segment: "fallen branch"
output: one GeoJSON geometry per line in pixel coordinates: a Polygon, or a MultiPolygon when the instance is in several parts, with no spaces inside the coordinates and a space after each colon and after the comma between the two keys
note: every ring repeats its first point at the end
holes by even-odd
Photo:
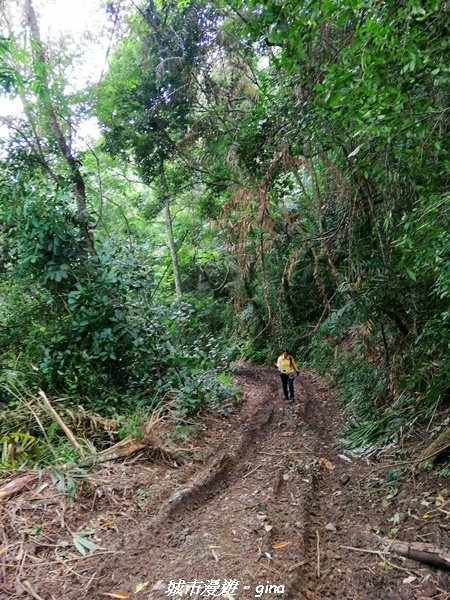
{"type": "Polygon", "coordinates": [[[53,407],[47,397],[45,393],[41,390],[38,391],[39,395],[43,400],[45,406],[47,410],[50,414],[55,420],[64,432],[71,443],[75,448],[81,457],[85,457],[85,453],[83,449],[79,443],[70,429],[53,407]]]}
{"type": "Polygon", "coordinates": [[[150,416],[143,428],[143,436],[141,440],[133,436],[129,436],[111,447],[104,450],[81,461],[78,466],[82,467],[91,466],[105,462],[122,458],[126,458],[139,451],[146,450],[160,454],[163,458],[172,462],[184,462],[175,452],[163,446],[160,441],[159,430],[158,426],[163,422],[167,420],[163,413],[166,407],[161,407],[150,416]]]}
{"type": "Polygon", "coordinates": [[[428,565],[444,569],[450,570],[450,550],[445,547],[427,543],[415,542],[407,542],[384,540],[385,543],[389,544],[389,549],[400,555],[428,565]]]}
{"type": "Polygon", "coordinates": [[[94,466],[106,462],[122,458],[126,458],[142,450],[146,450],[160,455],[162,459],[170,462],[183,464],[184,460],[176,453],[159,445],[155,446],[151,445],[145,439],[139,440],[132,436],[129,436],[113,446],[93,455],[87,457],[79,462],[77,466],[82,468],[94,466]]]}
{"type": "Polygon", "coordinates": [[[383,554],[381,550],[376,550],[361,548],[343,545],[339,546],[341,548],[362,553],[374,554],[383,557],[383,554]]]}
{"type": "Polygon", "coordinates": [[[317,547],[317,576],[320,580],[321,575],[320,566],[320,540],[319,531],[317,530],[316,529],[317,547]]]}
{"type": "Polygon", "coordinates": [[[45,600],[32,588],[31,584],[27,581],[22,581],[18,584],[21,585],[24,590],[36,600],[45,600]]]}
{"type": "Polygon", "coordinates": [[[143,440],[139,440],[132,436],[128,436],[128,437],[109,448],[106,449],[94,455],[85,458],[77,465],[80,467],[86,467],[121,458],[125,458],[141,450],[145,449],[147,445],[143,440]]]}
{"type": "Polygon", "coordinates": [[[380,538],[380,542],[386,546],[381,550],[376,550],[360,548],[348,546],[341,546],[339,547],[358,552],[378,555],[382,559],[392,552],[421,563],[430,565],[439,568],[450,570],[450,550],[446,547],[427,543],[415,542],[403,542],[380,538]]]}
{"type": "MultiPolygon", "coordinates": [[[[44,392],[40,390],[39,395],[42,399],[46,409],[60,426],[81,457],[81,461],[77,463],[71,463],[64,467],[68,469],[76,466],[81,467],[88,467],[114,460],[128,457],[142,450],[147,450],[160,455],[163,459],[172,463],[180,463],[184,462],[176,452],[164,447],[159,440],[158,425],[162,422],[167,420],[163,415],[163,409],[161,408],[153,413],[147,421],[143,429],[143,439],[138,439],[133,436],[129,436],[111,447],[88,457],[70,429],[53,407],[44,392]]],[[[38,472],[30,472],[25,475],[11,480],[0,487],[0,501],[6,499],[31,487],[38,477],[38,472]]]]}
{"type": "Polygon", "coordinates": [[[418,461],[422,463],[431,462],[431,463],[450,448],[450,426],[440,434],[422,453],[418,461]]]}
{"type": "Polygon", "coordinates": [[[263,466],[264,465],[260,464],[258,465],[250,471],[244,475],[243,475],[242,479],[244,479],[249,476],[263,466]]]}
{"type": "Polygon", "coordinates": [[[21,477],[18,477],[9,481],[0,487],[0,501],[7,499],[22,491],[26,488],[26,489],[30,489],[32,485],[36,480],[38,476],[37,472],[31,472],[21,477]]]}

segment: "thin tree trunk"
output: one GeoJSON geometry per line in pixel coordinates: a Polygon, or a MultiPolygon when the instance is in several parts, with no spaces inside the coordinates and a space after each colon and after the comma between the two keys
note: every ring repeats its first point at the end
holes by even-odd
{"type": "Polygon", "coordinates": [[[79,167],[79,163],[77,157],[73,155],[72,151],[64,133],[59,124],[56,112],[50,98],[50,90],[47,73],[48,65],[43,45],[41,40],[39,27],[35,11],[31,0],[25,0],[25,17],[31,32],[32,42],[32,50],[34,61],[41,75],[43,85],[47,88],[43,102],[43,104],[50,128],[56,139],[59,149],[69,168],[71,181],[74,188],[77,203],[78,223],[80,235],[89,253],[94,254],[94,241],[92,232],[89,226],[89,217],[87,209],[85,183],[79,167]]]}
{"type": "Polygon", "coordinates": [[[265,223],[267,212],[267,195],[262,191],[261,200],[261,215],[259,229],[259,254],[261,269],[263,292],[264,302],[267,314],[267,322],[271,323],[272,319],[272,315],[269,297],[269,285],[268,283],[265,265],[264,240],[264,235],[265,223]]]}
{"type": "Polygon", "coordinates": [[[160,168],[160,188],[164,202],[163,207],[163,214],[167,235],[172,264],[172,268],[174,279],[176,295],[179,302],[182,298],[182,289],[180,276],[176,243],[174,238],[170,208],[169,190],[166,177],[164,165],[164,159],[161,159],[160,168]]]}
{"type": "Polygon", "coordinates": [[[169,248],[172,262],[172,266],[177,299],[179,302],[182,298],[182,290],[178,262],[177,250],[174,237],[168,196],[165,197],[163,212],[166,230],[168,238],[169,248]]]}

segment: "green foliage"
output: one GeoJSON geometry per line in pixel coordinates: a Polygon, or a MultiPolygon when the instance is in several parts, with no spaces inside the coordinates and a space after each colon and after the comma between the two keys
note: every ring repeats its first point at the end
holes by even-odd
{"type": "Polygon", "coordinates": [[[411,373],[406,376],[404,383],[408,388],[421,391],[428,400],[428,406],[433,407],[443,396],[446,391],[450,375],[450,365],[447,357],[450,346],[448,331],[450,313],[448,309],[450,294],[450,197],[446,193],[442,196],[434,195],[419,198],[411,213],[403,217],[399,234],[396,243],[401,252],[400,263],[410,285],[422,292],[417,300],[417,317],[420,321],[420,327],[408,360],[412,366],[411,373]]]}
{"type": "Polygon", "coordinates": [[[344,447],[352,449],[360,449],[377,443],[390,441],[397,438],[400,427],[406,424],[412,417],[411,407],[404,396],[392,404],[392,394],[388,387],[385,369],[367,362],[361,347],[353,347],[342,352],[338,345],[332,346],[323,339],[315,344],[311,350],[312,365],[325,375],[330,376],[338,399],[341,404],[346,410],[346,423],[343,430],[342,443],[344,447]],[[343,354],[338,357],[337,351],[343,354]]]}
{"type": "Polygon", "coordinates": [[[144,181],[148,183],[161,176],[165,160],[176,156],[176,145],[187,131],[199,66],[210,42],[211,33],[208,28],[213,26],[213,8],[208,4],[197,0],[177,6],[173,4],[156,5],[151,1],[141,13],[144,19],[136,19],[129,35],[121,44],[113,59],[112,67],[101,86],[96,110],[101,120],[105,137],[105,148],[113,154],[124,156],[131,153],[144,181]]]}
{"type": "Polygon", "coordinates": [[[245,29],[257,44],[273,46],[271,62],[260,82],[271,79],[270,93],[259,98],[249,130],[241,129],[242,164],[249,161],[269,201],[270,219],[264,230],[276,250],[264,255],[266,282],[250,273],[245,311],[259,311],[252,299],[266,289],[266,298],[278,322],[269,324],[264,341],[273,344],[293,340],[309,355],[313,363],[332,376],[337,393],[350,412],[347,443],[355,445],[394,438],[401,426],[430,414],[448,393],[449,204],[448,183],[450,177],[448,111],[450,71],[447,66],[449,8],[436,0],[420,6],[413,0],[391,8],[375,2],[308,2],[266,0],[232,4],[245,15],[245,29]],[[272,289],[284,287],[283,305],[277,304],[272,289]],[[272,268],[276,261],[281,262],[282,273],[272,268]]]}
{"type": "Polygon", "coordinates": [[[9,57],[12,50],[12,44],[10,39],[0,36],[0,86],[4,92],[9,93],[13,91],[15,87],[19,85],[21,80],[20,73],[10,65],[9,57]]]}
{"type": "Polygon", "coordinates": [[[83,531],[77,532],[73,534],[73,543],[77,550],[84,556],[85,556],[88,551],[93,550],[99,549],[98,545],[87,537],[96,533],[94,529],[88,529],[83,531]]]}
{"type": "Polygon", "coordinates": [[[176,303],[153,304],[154,280],[152,269],[127,247],[118,249],[113,240],[106,240],[94,256],[87,256],[79,243],[79,236],[71,206],[73,198],[69,191],[58,189],[44,181],[30,180],[13,184],[18,203],[11,206],[6,192],[3,197],[8,226],[4,236],[4,272],[8,275],[0,289],[1,309],[0,345],[3,366],[0,382],[3,403],[12,403],[11,386],[23,391],[43,388],[51,395],[61,395],[83,399],[83,404],[103,414],[118,415],[125,420],[141,407],[142,414],[158,404],[168,395],[176,396],[181,415],[191,414],[201,409],[219,410],[235,392],[228,384],[217,380],[234,351],[229,343],[209,333],[209,326],[221,327],[220,305],[192,298],[196,305],[176,303]]]}
{"type": "MultiPolygon", "coordinates": [[[[52,482],[60,493],[69,495],[73,499],[77,499],[77,483],[81,482],[86,479],[86,474],[82,469],[74,468],[68,470],[64,470],[54,466],[53,466],[48,469],[52,482]]],[[[68,457],[61,456],[62,461],[68,457]]]]}
{"type": "Polygon", "coordinates": [[[448,478],[450,475],[450,461],[448,461],[444,464],[443,464],[439,472],[439,476],[444,478],[448,478]]]}
{"type": "Polygon", "coordinates": [[[12,471],[27,464],[34,462],[42,451],[42,448],[37,439],[28,433],[13,432],[3,436],[0,440],[1,453],[0,460],[0,471],[12,471]]]}
{"type": "Polygon", "coordinates": [[[76,209],[73,196],[67,189],[58,189],[55,185],[35,179],[29,179],[24,176],[15,186],[14,195],[4,207],[5,222],[9,232],[8,256],[6,260],[16,263],[16,274],[21,277],[29,276],[42,278],[44,284],[58,284],[68,279],[85,254],[80,240],[76,222],[76,209]]]}
{"type": "Polygon", "coordinates": [[[40,316],[39,325],[17,319],[17,307],[10,306],[9,317],[3,322],[3,330],[10,335],[3,337],[2,346],[8,348],[5,357],[12,366],[3,373],[4,382],[19,384],[23,387],[39,385],[52,394],[64,393],[76,397],[84,397],[93,409],[105,413],[123,413],[142,402],[148,406],[154,405],[154,398],[161,398],[175,388],[190,407],[189,413],[219,400],[220,386],[215,383],[215,372],[225,368],[230,356],[220,342],[205,332],[200,319],[188,305],[149,307],[138,300],[137,292],[142,292],[142,283],[137,272],[135,281],[129,268],[126,272],[119,272],[117,262],[113,273],[106,263],[100,263],[90,272],[91,278],[63,294],[29,294],[30,312],[40,316]],[[12,345],[20,339],[20,348],[12,345]]]}

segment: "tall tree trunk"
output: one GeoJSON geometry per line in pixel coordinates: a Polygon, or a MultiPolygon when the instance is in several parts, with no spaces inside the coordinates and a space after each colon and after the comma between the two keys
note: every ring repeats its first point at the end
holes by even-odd
{"type": "Polygon", "coordinates": [[[26,21],[30,29],[32,51],[35,69],[40,75],[42,84],[46,89],[43,94],[37,94],[42,96],[42,104],[51,130],[56,139],[60,151],[69,168],[71,182],[73,186],[77,204],[77,214],[80,236],[84,243],[87,250],[90,254],[95,254],[93,234],[89,226],[89,215],[87,209],[85,183],[79,167],[79,161],[72,151],[69,143],[59,123],[56,112],[50,97],[50,88],[48,78],[48,64],[41,38],[36,14],[31,0],[25,0],[24,5],[26,21]]]}

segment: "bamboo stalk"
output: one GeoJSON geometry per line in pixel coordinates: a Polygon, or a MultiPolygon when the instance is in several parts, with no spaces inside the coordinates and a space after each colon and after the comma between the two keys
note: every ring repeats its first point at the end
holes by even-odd
{"type": "Polygon", "coordinates": [[[79,443],[70,429],[53,407],[47,397],[43,390],[39,390],[38,394],[43,400],[45,407],[50,414],[62,429],[69,440],[83,459],[85,457],[85,453],[82,447],[79,443]]]}

